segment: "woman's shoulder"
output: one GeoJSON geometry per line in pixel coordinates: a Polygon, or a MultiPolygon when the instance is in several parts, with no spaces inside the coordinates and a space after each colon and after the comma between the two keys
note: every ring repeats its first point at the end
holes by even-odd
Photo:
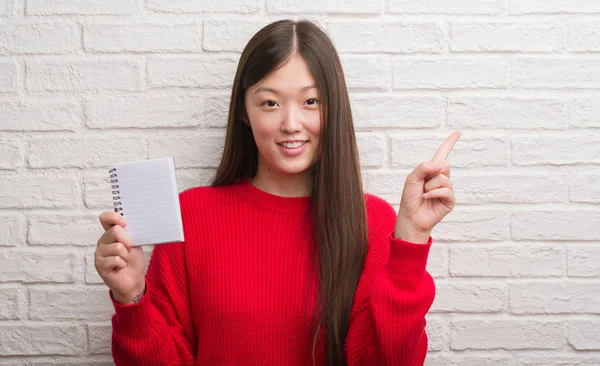
{"type": "Polygon", "coordinates": [[[392,205],[382,198],[370,193],[364,193],[367,218],[367,222],[370,232],[393,231],[396,220],[396,211],[392,205]]]}
{"type": "Polygon", "coordinates": [[[202,196],[204,197],[213,195],[217,193],[217,190],[214,188],[220,188],[218,187],[214,187],[209,185],[207,186],[196,186],[188,188],[184,190],[179,193],[180,197],[188,199],[193,197],[197,197],[202,196]]]}
{"type": "Polygon", "coordinates": [[[194,205],[198,203],[208,204],[209,202],[220,203],[234,202],[235,196],[234,192],[236,188],[235,185],[225,185],[223,186],[197,186],[186,189],[179,193],[179,199],[182,204],[190,204],[194,205]]]}
{"type": "Polygon", "coordinates": [[[389,202],[378,196],[370,193],[365,193],[364,196],[367,213],[371,212],[372,215],[383,216],[389,215],[391,214],[395,215],[395,210],[389,202]]]}

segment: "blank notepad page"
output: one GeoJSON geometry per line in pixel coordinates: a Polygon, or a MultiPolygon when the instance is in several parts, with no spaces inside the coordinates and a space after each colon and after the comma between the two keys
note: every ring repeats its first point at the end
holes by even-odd
{"type": "Polygon", "coordinates": [[[184,237],[175,172],[175,163],[172,157],[115,164],[110,167],[110,175],[115,211],[120,213],[127,219],[127,225],[125,229],[130,235],[134,246],[149,244],[158,244],[183,241],[184,237]]]}

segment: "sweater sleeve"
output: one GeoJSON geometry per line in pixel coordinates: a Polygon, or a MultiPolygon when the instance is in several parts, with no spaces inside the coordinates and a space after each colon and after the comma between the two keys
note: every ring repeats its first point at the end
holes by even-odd
{"type": "Polygon", "coordinates": [[[115,311],[112,321],[113,330],[112,337],[112,346],[113,358],[116,365],[193,365],[195,361],[196,334],[191,315],[187,277],[184,258],[185,243],[158,244],[153,249],[146,276],[146,292],[139,303],[128,305],[124,305],[115,301],[111,292],[109,291],[115,311]]]}
{"type": "Polygon", "coordinates": [[[350,316],[345,351],[348,365],[365,365],[369,364],[406,366],[423,365],[427,353],[428,339],[425,330],[426,321],[425,316],[434,300],[435,290],[433,279],[425,269],[432,240],[430,236],[427,244],[417,244],[393,238],[396,216],[394,209],[386,202],[374,196],[368,196],[367,212],[369,227],[369,249],[363,272],[358,283],[350,316]]]}

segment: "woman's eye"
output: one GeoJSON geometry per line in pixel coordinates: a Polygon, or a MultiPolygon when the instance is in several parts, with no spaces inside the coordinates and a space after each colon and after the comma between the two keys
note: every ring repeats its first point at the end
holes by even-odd
{"type": "Polygon", "coordinates": [[[319,102],[316,98],[312,98],[307,100],[308,105],[314,105],[318,103],[319,102]],[[312,104],[311,102],[312,100],[312,104]]]}
{"type": "Polygon", "coordinates": [[[264,105],[265,105],[269,107],[273,107],[277,105],[277,103],[273,101],[269,100],[270,101],[266,101],[261,104],[264,105]]]}

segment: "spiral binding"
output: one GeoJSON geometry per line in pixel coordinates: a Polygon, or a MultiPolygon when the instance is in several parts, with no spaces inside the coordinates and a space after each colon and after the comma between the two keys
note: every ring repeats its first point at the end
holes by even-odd
{"type": "Polygon", "coordinates": [[[115,212],[119,212],[122,217],[123,215],[122,209],[123,210],[121,201],[119,201],[121,198],[119,189],[118,180],[116,169],[117,168],[113,168],[109,170],[111,186],[113,197],[113,204],[114,210],[115,212]]]}

